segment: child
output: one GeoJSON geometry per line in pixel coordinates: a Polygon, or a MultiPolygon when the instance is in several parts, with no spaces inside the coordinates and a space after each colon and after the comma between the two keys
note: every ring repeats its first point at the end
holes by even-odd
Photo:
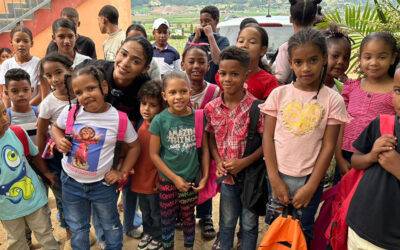
{"type": "Polygon", "coordinates": [[[12,51],[8,48],[0,48],[0,65],[7,59],[8,59],[12,57],[12,51]]]}
{"type": "Polygon", "coordinates": [[[219,58],[220,51],[229,46],[229,41],[225,36],[220,36],[217,32],[217,27],[219,20],[220,14],[218,8],[214,6],[207,6],[200,10],[200,24],[195,28],[195,32],[188,38],[188,46],[192,43],[208,43],[209,45],[208,51],[209,57],[210,67],[205,77],[205,80],[211,83],[216,83],[215,76],[218,70],[219,58]]]}
{"type": "Polygon", "coordinates": [[[26,137],[26,145],[20,140],[18,135],[9,128],[9,119],[4,105],[0,100],[0,145],[1,149],[0,180],[0,220],[7,234],[8,249],[29,249],[25,234],[25,224],[34,232],[37,240],[46,249],[59,249],[59,246],[52,233],[52,228],[49,214],[48,201],[43,183],[32,169],[27,160],[25,155],[30,155],[37,168],[51,185],[55,185],[57,181],[55,176],[49,172],[45,164],[40,157],[37,149],[26,133],[20,127],[21,137],[26,137]],[[27,151],[23,149],[27,146],[27,151]]]}
{"type": "MultiPolygon", "coordinates": [[[[256,98],[244,90],[244,83],[248,75],[250,60],[248,53],[244,50],[236,47],[229,47],[221,52],[219,71],[220,79],[223,90],[223,94],[206,105],[204,111],[208,122],[206,128],[210,135],[210,140],[211,150],[213,157],[217,164],[217,176],[221,176],[230,174],[230,178],[226,179],[221,185],[220,216],[220,247],[227,250],[232,248],[235,230],[238,218],[240,217],[241,223],[241,249],[256,249],[258,230],[258,215],[243,206],[240,198],[242,191],[242,185],[238,182],[242,182],[242,178],[238,179],[238,173],[242,173],[254,162],[262,157],[262,149],[260,147],[249,156],[243,157],[246,145],[246,140],[248,136],[248,128],[250,120],[249,112],[252,105],[256,98]],[[235,176],[234,180],[231,176],[235,176]]],[[[263,121],[261,117],[257,123],[257,132],[261,134],[263,130],[263,121]]]]}
{"type": "Polygon", "coordinates": [[[180,56],[175,48],[168,44],[168,40],[170,35],[169,25],[168,21],[162,18],[159,18],[154,21],[153,26],[153,34],[155,41],[153,47],[154,52],[153,57],[157,62],[160,69],[161,75],[162,75],[170,71],[180,70],[180,56]]]}
{"type": "MultiPolygon", "coordinates": [[[[317,11],[317,6],[323,0],[290,0],[290,20],[293,25],[294,34],[298,32],[304,28],[311,27],[314,23],[316,19],[317,11]]],[[[293,76],[289,62],[288,49],[288,42],[286,42],[280,46],[277,53],[276,59],[273,63],[272,67],[275,73],[275,76],[281,84],[288,84],[292,82],[293,76]]]]}
{"type": "Polygon", "coordinates": [[[265,100],[273,89],[279,86],[278,82],[274,76],[267,72],[267,71],[261,60],[267,51],[268,47],[268,35],[264,28],[254,24],[250,24],[241,30],[240,30],[236,44],[236,46],[245,50],[248,51],[250,58],[250,63],[248,77],[246,81],[247,86],[247,90],[258,99],[265,100]]]}
{"type": "MultiPolygon", "coordinates": [[[[322,190],[321,182],[331,161],[339,132],[340,125],[348,120],[344,102],[338,93],[324,85],[328,54],[325,39],[320,32],[312,29],[303,29],[291,37],[288,43],[289,63],[296,76],[296,81],[291,84],[276,88],[260,108],[265,115],[265,127],[263,139],[263,149],[269,182],[272,189],[272,196],[267,207],[278,209],[290,203],[301,213],[301,224],[308,244],[312,238],[314,219],[319,203],[322,190]]],[[[267,218],[269,224],[271,220],[271,211],[267,210],[267,218]]]]}
{"type": "Polygon", "coordinates": [[[103,42],[104,59],[108,61],[114,61],[117,53],[121,45],[125,38],[125,34],[123,30],[118,27],[118,23],[119,15],[118,10],[114,6],[110,5],[105,5],[100,9],[98,16],[98,23],[101,34],[108,34],[107,39],[103,42]]]}
{"type": "MultiPolygon", "coordinates": [[[[38,86],[40,83],[37,70],[40,59],[30,54],[30,49],[33,45],[33,37],[32,33],[29,29],[25,27],[20,25],[15,27],[11,32],[11,42],[14,52],[14,56],[4,61],[0,68],[0,93],[2,96],[3,90],[3,86],[5,82],[4,76],[9,69],[16,68],[21,68],[25,70],[30,76],[31,87],[33,88],[32,98],[29,102],[33,105],[38,105],[41,100],[41,94],[38,90],[38,86]]],[[[10,104],[7,96],[3,96],[3,101],[7,108],[10,104]]]]}
{"type": "Polygon", "coordinates": [[[351,49],[351,40],[346,34],[339,30],[339,27],[335,26],[331,26],[329,29],[324,32],[324,34],[327,40],[328,54],[328,63],[327,74],[325,82],[327,86],[335,89],[340,93],[342,92],[343,84],[347,79],[346,72],[349,66],[350,61],[351,49]]]}
{"type": "Polygon", "coordinates": [[[150,126],[150,157],[160,173],[160,182],[159,186],[163,249],[169,250],[174,248],[174,234],[178,211],[180,209],[183,223],[184,243],[185,249],[193,249],[195,234],[195,227],[194,208],[196,204],[197,197],[196,193],[203,189],[207,181],[208,175],[209,157],[207,137],[204,132],[203,136],[201,164],[199,162],[199,158],[196,148],[194,114],[193,110],[189,107],[190,97],[190,88],[186,75],[181,72],[170,72],[165,75],[163,83],[163,99],[168,103],[168,107],[154,118],[150,126]]]}
{"type": "Polygon", "coordinates": [[[163,105],[163,100],[161,94],[161,83],[157,81],[149,81],[142,86],[138,94],[140,101],[140,111],[144,120],[138,131],[140,146],[141,144],[141,152],[136,165],[134,167],[134,173],[131,180],[131,190],[138,194],[140,208],[142,212],[143,228],[143,235],[138,245],[138,249],[145,249],[154,250],[162,248],[161,233],[161,220],[158,189],[158,174],[157,169],[151,161],[149,154],[149,148],[150,132],[148,131],[151,122],[155,115],[161,112],[163,105]]]}
{"type": "MultiPolygon", "coordinates": [[[[182,54],[182,67],[189,79],[191,91],[190,101],[193,109],[203,109],[207,103],[219,96],[220,92],[219,87],[204,80],[205,75],[209,68],[207,52],[204,46],[188,46],[182,54]]],[[[200,223],[202,237],[207,240],[211,240],[215,237],[216,233],[214,229],[212,218],[212,199],[209,199],[196,207],[196,217],[200,218],[199,225],[200,223]]]]}
{"type": "Polygon", "coordinates": [[[368,34],[363,40],[360,47],[360,68],[366,78],[354,80],[350,80],[345,83],[342,95],[345,101],[348,112],[352,119],[349,123],[345,125],[339,137],[338,149],[336,152],[336,159],[339,166],[339,170],[342,175],[349,170],[351,155],[355,150],[352,146],[353,143],[367,125],[380,114],[395,114],[392,101],[393,78],[396,66],[399,58],[396,40],[390,33],[382,32],[368,34]]]}
{"type": "MultiPolygon", "coordinates": [[[[51,53],[41,60],[40,67],[40,76],[46,80],[53,90],[41,103],[37,125],[37,145],[41,156],[44,153],[47,157],[46,161],[49,168],[59,179],[61,175],[62,166],[61,164],[62,154],[56,150],[53,149],[54,145],[53,141],[49,140],[49,126],[55,123],[59,115],[66,105],[67,106],[71,107],[71,103],[76,101],[70,85],[70,78],[72,67],[72,61],[67,58],[67,57],[57,53],[51,53]]],[[[66,229],[67,234],[67,238],[70,237],[70,232],[66,223],[63,210],[61,194],[62,195],[61,186],[52,189],[56,199],[56,203],[60,219],[60,226],[66,229]]]]}
{"type": "Polygon", "coordinates": [[[358,186],[350,204],[347,217],[347,222],[349,226],[348,239],[348,249],[400,249],[400,232],[399,228],[400,218],[400,210],[395,204],[400,204],[400,170],[399,166],[400,158],[400,146],[398,138],[400,137],[400,126],[399,122],[400,110],[400,70],[398,70],[395,76],[395,80],[393,86],[393,103],[396,114],[395,121],[395,130],[394,135],[381,135],[379,118],[377,118],[370,123],[353,143],[353,147],[357,150],[353,155],[351,159],[352,167],[359,169],[365,169],[365,173],[358,186]]]}
{"type": "Polygon", "coordinates": [[[122,249],[122,229],[117,208],[117,200],[118,196],[116,182],[122,183],[126,180],[132,165],[136,162],[140,149],[136,133],[124,113],[118,113],[116,109],[106,102],[104,98],[109,88],[101,71],[91,65],[73,71],[72,80],[72,89],[78,100],[78,104],[71,109],[65,107],[52,127],[52,135],[59,151],[65,154],[62,160],[63,170],[61,174],[63,204],[65,219],[71,231],[71,245],[73,249],[89,249],[90,216],[92,208],[97,215],[105,236],[106,248],[115,249],[122,249]],[[116,169],[117,160],[114,155],[119,156],[115,151],[117,138],[119,132],[119,121],[126,122],[120,126],[127,126],[123,140],[128,146],[126,157],[122,160],[120,169],[116,169]]]}

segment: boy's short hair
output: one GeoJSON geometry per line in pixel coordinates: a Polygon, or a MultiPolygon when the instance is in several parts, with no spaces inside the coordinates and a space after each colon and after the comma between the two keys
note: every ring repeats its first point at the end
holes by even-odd
{"type": "Polygon", "coordinates": [[[107,19],[111,24],[118,25],[119,13],[117,9],[114,6],[110,5],[104,5],[99,12],[98,16],[101,16],[107,18],[107,19]]]}
{"type": "Polygon", "coordinates": [[[209,5],[211,6],[207,6],[202,9],[201,8],[200,15],[204,13],[206,13],[210,14],[212,18],[218,22],[219,22],[220,15],[219,10],[217,7],[213,6],[209,5]]]}
{"type": "Polygon", "coordinates": [[[159,80],[150,80],[146,82],[145,83],[140,89],[138,93],[138,97],[140,101],[141,101],[146,98],[150,97],[151,98],[157,99],[158,103],[162,108],[164,103],[162,96],[162,87],[161,89],[162,82],[159,80]]]}
{"type": "Polygon", "coordinates": [[[220,61],[227,60],[234,60],[239,62],[241,66],[247,70],[248,70],[250,63],[250,58],[248,52],[243,49],[239,48],[235,46],[230,46],[226,48],[220,53],[220,61]]]}
{"type": "Polygon", "coordinates": [[[63,8],[61,12],[61,16],[65,16],[69,18],[75,18],[79,19],[79,14],[76,9],[75,9],[71,7],[67,7],[63,8]]]}
{"type": "Polygon", "coordinates": [[[8,70],[5,75],[5,86],[7,87],[10,82],[13,81],[17,81],[26,80],[29,84],[30,86],[31,82],[30,80],[30,76],[25,70],[18,68],[15,68],[8,70]]]}

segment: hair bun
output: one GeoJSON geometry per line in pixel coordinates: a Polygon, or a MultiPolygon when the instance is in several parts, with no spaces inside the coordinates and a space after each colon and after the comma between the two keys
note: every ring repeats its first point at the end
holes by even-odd
{"type": "Polygon", "coordinates": [[[295,5],[297,2],[297,0],[289,0],[289,1],[291,5],[295,5]]]}

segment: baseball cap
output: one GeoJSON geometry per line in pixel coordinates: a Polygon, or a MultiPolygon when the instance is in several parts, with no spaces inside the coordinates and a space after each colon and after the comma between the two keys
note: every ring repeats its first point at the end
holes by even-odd
{"type": "Polygon", "coordinates": [[[169,24],[167,20],[162,18],[160,18],[156,19],[153,23],[153,30],[158,29],[162,24],[163,26],[163,24],[167,26],[167,28],[169,28],[169,24]]]}

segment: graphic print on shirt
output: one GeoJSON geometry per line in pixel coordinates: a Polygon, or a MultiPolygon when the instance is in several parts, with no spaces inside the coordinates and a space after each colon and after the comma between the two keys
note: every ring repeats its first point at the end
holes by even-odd
{"type": "MultiPolygon", "coordinates": [[[[73,137],[71,154],[68,158],[68,163],[74,167],[76,172],[78,170],[84,170],[81,173],[89,175],[96,173],[100,156],[101,150],[103,146],[107,130],[108,129],[95,127],[90,127],[80,124],[75,124],[73,131],[73,137]]],[[[74,169],[71,170],[74,171],[74,169]]]]}
{"type": "Polygon", "coordinates": [[[31,199],[35,193],[35,189],[31,178],[27,176],[27,167],[24,159],[20,155],[16,149],[10,145],[6,145],[1,151],[3,163],[2,161],[0,164],[5,167],[0,170],[0,175],[4,175],[11,176],[12,179],[6,183],[0,183],[0,197],[3,196],[12,203],[16,204],[20,203],[22,199],[27,200],[31,199]]]}
{"type": "Polygon", "coordinates": [[[188,153],[192,150],[191,149],[195,148],[195,137],[194,128],[190,128],[182,127],[178,126],[180,127],[174,127],[169,130],[168,133],[167,139],[170,145],[169,146],[170,150],[177,153],[177,154],[182,153],[188,153]]]}
{"type": "Polygon", "coordinates": [[[284,126],[288,131],[297,136],[301,136],[309,133],[315,130],[319,125],[324,115],[324,107],[320,104],[313,100],[311,102],[305,103],[295,100],[286,103],[281,110],[281,115],[284,126]]]}

